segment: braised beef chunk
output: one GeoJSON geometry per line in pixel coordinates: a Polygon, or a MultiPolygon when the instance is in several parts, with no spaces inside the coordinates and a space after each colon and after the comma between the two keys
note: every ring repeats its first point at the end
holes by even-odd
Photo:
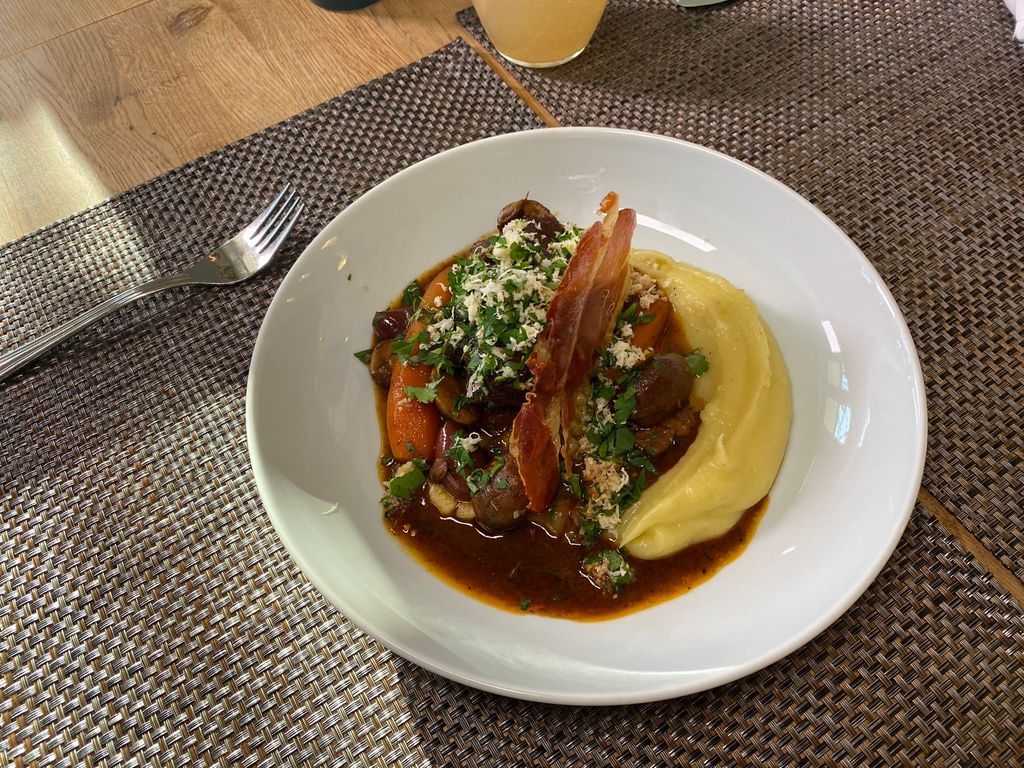
{"type": "Polygon", "coordinates": [[[390,386],[392,369],[395,358],[392,348],[392,340],[385,340],[376,345],[371,354],[369,366],[371,376],[378,385],[386,388],[390,386]]]}
{"type": "Polygon", "coordinates": [[[636,404],[630,418],[633,423],[642,427],[652,427],[658,425],[682,407],[688,400],[692,384],[693,376],[683,356],[675,353],[654,355],[641,371],[635,384],[636,404]]]}
{"type": "Polygon", "coordinates": [[[510,222],[516,219],[526,219],[530,222],[526,230],[536,233],[539,243],[546,245],[554,240],[557,236],[563,232],[563,226],[547,207],[538,202],[526,198],[507,204],[499,214],[497,222],[499,231],[510,222]]]}
{"type": "Polygon", "coordinates": [[[498,383],[491,386],[487,398],[488,406],[494,408],[502,408],[519,409],[525,401],[526,393],[524,390],[516,388],[504,383],[498,383]]]}
{"type": "Polygon", "coordinates": [[[489,533],[501,533],[517,527],[524,519],[528,501],[518,470],[511,456],[506,456],[502,467],[491,478],[487,485],[476,493],[472,498],[477,524],[489,533]]]}
{"type": "Polygon", "coordinates": [[[489,409],[484,412],[480,422],[480,428],[479,433],[481,437],[480,445],[493,453],[504,453],[507,448],[508,440],[517,411],[509,409],[489,409]]]}
{"type": "Polygon", "coordinates": [[[666,452],[673,444],[674,436],[672,431],[663,427],[654,427],[638,430],[634,436],[636,446],[642,450],[651,458],[656,458],[666,452]]]}
{"type": "Polygon", "coordinates": [[[372,322],[373,329],[380,340],[390,340],[405,334],[413,309],[406,307],[397,309],[392,309],[375,312],[372,322]]]}
{"type": "Polygon", "coordinates": [[[671,432],[677,443],[684,442],[688,444],[694,440],[700,427],[700,417],[698,413],[687,407],[680,410],[664,421],[661,426],[671,432]]]}

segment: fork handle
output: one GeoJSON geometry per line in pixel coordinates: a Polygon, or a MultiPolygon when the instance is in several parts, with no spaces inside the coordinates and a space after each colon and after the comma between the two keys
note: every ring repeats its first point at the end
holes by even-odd
{"type": "Polygon", "coordinates": [[[0,382],[24,366],[46,353],[73,335],[106,316],[132,302],[166,289],[186,285],[193,282],[184,271],[169,276],[157,278],[130,288],[97,305],[33,340],[15,349],[0,356],[0,382]]]}

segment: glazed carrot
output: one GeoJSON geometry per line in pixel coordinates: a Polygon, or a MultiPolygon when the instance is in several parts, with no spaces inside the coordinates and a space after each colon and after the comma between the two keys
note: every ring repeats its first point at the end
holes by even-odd
{"type": "Polygon", "coordinates": [[[643,314],[654,315],[649,323],[636,323],[633,328],[632,345],[640,349],[655,348],[665,330],[672,311],[672,304],[665,298],[659,298],[646,310],[641,310],[643,314]]]}
{"type": "Polygon", "coordinates": [[[451,290],[449,286],[449,278],[450,266],[437,274],[428,285],[422,299],[423,305],[434,308],[442,306],[447,303],[451,296],[451,290]],[[442,300],[437,304],[437,299],[442,300]]]}
{"type": "MultiPolygon", "coordinates": [[[[433,366],[408,364],[395,360],[386,405],[386,421],[389,443],[392,454],[398,461],[408,461],[415,458],[431,460],[442,419],[434,403],[423,403],[407,394],[406,387],[420,388],[430,384],[434,373],[433,366]]],[[[427,287],[422,300],[424,306],[437,307],[447,303],[451,295],[448,280],[449,269],[445,269],[433,278],[427,287]]],[[[409,324],[404,338],[409,341],[427,328],[423,322],[417,320],[409,324]]],[[[418,345],[414,345],[413,353],[418,351],[418,345]]]]}
{"type": "Polygon", "coordinates": [[[422,458],[428,460],[433,457],[435,443],[441,422],[440,415],[434,403],[422,403],[406,394],[405,387],[424,387],[429,383],[433,374],[432,366],[395,363],[387,399],[386,416],[387,428],[392,455],[400,461],[408,461],[414,458],[422,458]]]}

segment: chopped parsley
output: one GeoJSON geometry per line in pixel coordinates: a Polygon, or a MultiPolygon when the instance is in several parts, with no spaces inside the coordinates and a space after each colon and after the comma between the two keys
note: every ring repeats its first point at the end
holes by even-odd
{"type": "Polygon", "coordinates": [[[465,478],[467,474],[467,470],[471,471],[477,468],[471,453],[479,446],[480,438],[479,434],[475,433],[465,436],[460,432],[454,437],[452,446],[445,452],[444,456],[454,462],[456,471],[465,478]]]}
{"type": "Polygon", "coordinates": [[[421,288],[417,282],[413,281],[403,290],[402,297],[402,304],[406,307],[415,308],[418,304],[421,298],[422,294],[421,288]]]}
{"type": "Polygon", "coordinates": [[[600,525],[596,520],[590,519],[582,519],[580,526],[580,532],[583,545],[588,545],[594,542],[601,536],[602,530],[600,525]]]}
{"type": "Polygon", "coordinates": [[[366,349],[354,353],[354,356],[364,364],[368,364],[372,355],[372,349],[366,349]]]}
{"type": "Polygon", "coordinates": [[[489,468],[480,468],[476,469],[464,476],[471,495],[475,495],[487,485],[491,480],[505,465],[505,461],[503,457],[498,457],[492,463],[489,468]]]}
{"type": "Polygon", "coordinates": [[[634,385],[630,384],[614,399],[614,414],[615,424],[624,425],[632,413],[636,404],[635,390],[634,385]]]}
{"type": "Polygon", "coordinates": [[[433,381],[423,387],[416,387],[408,386],[404,387],[404,392],[407,397],[414,399],[422,403],[430,403],[434,401],[436,397],[436,391],[437,381],[433,381]]]}
{"type": "Polygon", "coordinates": [[[586,422],[585,438],[581,441],[582,481],[574,477],[569,483],[584,505],[580,512],[579,536],[584,544],[589,544],[606,535],[613,539],[621,521],[622,513],[636,502],[656,468],[636,443],[635,435],[627,423],[636,406],[635,384],[639,370],[621,371],[613,378],[599,368],[591,378],[592,409],[586,422]]]}
{"type": "MultiPolygon", "coordinates": [[[[473,432],[467,435],[457,434],[453,441],[453,445],[445,451],[445,457],[453,462],[458,473],[466,482],[471,494],[474,495],[484,488],[504,466],[505,460],[501,457],[496,458],[487,468],[478,467],[471,454],[478,448],[481,438],[479,433],[473,432]]],[[[508,485],[508,479],[503,477],[497,481],[496,486],[500,490],[506,489],[508,485]]]]}
{"type": "Polygon", "coordinates": [[[483,400],[495,384],[528,390],[531,376],[525,362],[545,324],[547,310],[582,231],[570,226],[548,247],[541,244],[535,234],[526,229],[527,220],[517,219],[508,224],[471,255],[456,260],[449,273],[450,300],[442,307],[425,307],[420,310],[428,329],[394,350],[400,360],[463,369],[467,376],[467,401],[483,400]]]}
{"type": "Polygon", "coordinates": [[[623,308],[616,320],[616,326],[619,328],[626,324],[633,324],[637,322],[639,311],[638,304],[631,302],[623,308]]]}
{"type": "Polygon", "coordinates": [[[532,603],[531,599],[525,598],[521,598],[518,603],[521,611],[527,611],[530,607],[532,603]]]}
{"type": "Polygon", "coordinates": [[[569,480],[570,487],[575,497],[581,501],[585,499],[581,482],[578,474],[574,474],[569,480]]]}
{"type": "Polygon", "coordinates": [[[689,369],[693,375],[699,377],[708,371],[709,367],[707,360],[698,348],[684,358],[689,369]]]}
{"type": "Polygon", "coordinates": [[[620,552],[613,549],[606,549],[588,556],[584,559],[581,570],[587,576],[604,592],[616,596],[627,586],[632,583],[635,577],[632,568],[620,552]]]}
{"type": "Polygon", "coordinates": [[[417,459],[402,467],[388,483],[388,493],[397,499],[406,500],[410,499],[414,491],[422,486],[426,480],[426,462],[421,459],[417,459]]]}
{"type": "Polygon", "coordinates": [[[429,335],[427,331],[422,331],[407,339],[397,339],[392,342],[391,350],[402,363],[415,365],[424,364],[437,366],[439,374],[444,368],[442,354],[437,350],[424,349],[423,345],[429,341],[429,335]]]}
{"type": "Polygon", "coordinates": [[[635,442],[634,436],[628,427],[622,426],[617,428],[613,434],[613,452],[616,454],[624,454],[633,449],[635,442]]]}

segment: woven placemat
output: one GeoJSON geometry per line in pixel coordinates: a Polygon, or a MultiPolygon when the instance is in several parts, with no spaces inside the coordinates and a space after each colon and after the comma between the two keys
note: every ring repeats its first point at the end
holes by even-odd
{"type": "Polygon", "coordinates": [[[233,231],[286,179],[301,189],[309,211],[278,268],[262,279],[228,291],[168,295],[128,309],[0,389],[0,764],[70,765],[512,765],[815,764],[1017,764],[1024,755],[1024,686],[1018,663],[1024,652],[1024,616],[928,514],[918,513],[890,563],[863,599],[821,638],[766,671],[703,695],[647,706],[606,709],[561,708],[512,701],[455,685],[404,662],[352,627],[301,576],[277,540],[255,492],[244,441],[244,381],[257,326],[289,261],[334,212],[388,174],[432,152],[488,134],[537,125],[537,121],[465,45],[456,43],[429,58],[0,250],[1,345],[5,347],[135,279],[184,264],[233,231]]]}
{"type": "MultiPolygon", "coordinates": [[[[880,0],[744,0],[697,10],[682,9],[668,0],[611,0],[593,43],[576,61],[552,70],[530,70],[508,64],[513,73],[562,124],[626,127],[673,135],[729,153],[773,175],[815,203],[852,237],[884,277],[905,315],[921,355],[929,399],[930,446],[924,482],[1016,575],[1024,577],[1024,418],[1024,178],[1024,49],[1012,41],[1012,18],[1001,3],[880,0]]],[[[487,40],[472,10],[459,18],[478,39],[487,40]]]]}
{"type": "Polygon", "coordinates": [[[0,764],[76,765],[84,762],[273,765],[311,757],[340,766],[367,757],[382,764],[421,759],[391,655],[350,627],[299,574],[277,541],[257,497],[245,447],[244,402],[247,370],[259,324],[282,276],[301,249],[339,210],[381,180],[419,159],[460,144],[506,131],[539,127],[540,121],[465,43],[458,42],[415,64],[223,149],[0,250],[0,349],[7,349],[131,283],[187,265],[238,230],[288,180],[308,205],[291,239],[268,274],[230,290],[168,293],[132,307],[94,327],[0,389],[0,764]]]}

